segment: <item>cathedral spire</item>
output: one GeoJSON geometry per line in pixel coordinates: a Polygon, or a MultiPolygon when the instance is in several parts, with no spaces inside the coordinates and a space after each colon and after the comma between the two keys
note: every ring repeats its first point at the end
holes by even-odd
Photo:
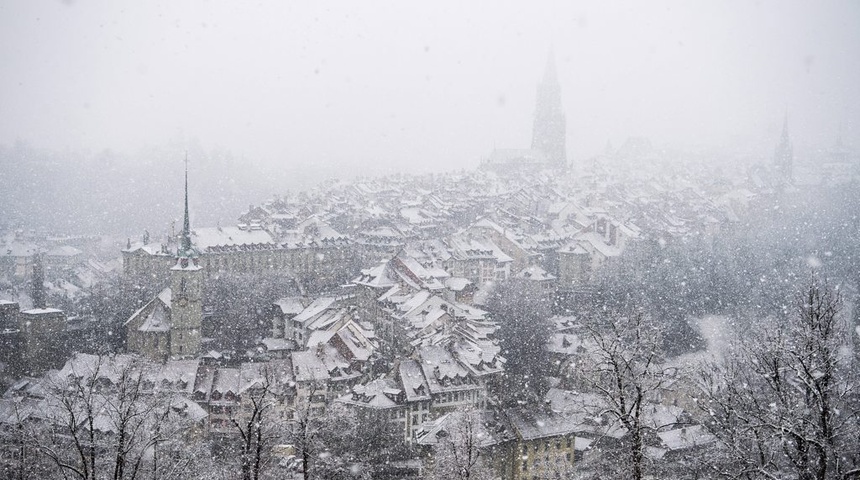
{"type": "Polygon", "coordinates": [[[559,168],[564,168],[567,162],[566,147],[566,120],[562,105],[560,84],[558,80],[555,58],[554,48],[551,47],[548,55],[547,62],[543,77],[537,88],[536,104],[533,128],[532,148],[541,151],[545,156],[550,165],[559,168]]]}
{"type": "Polygon", "coordinates": [[[555,52],[554,45],[551,45],[549,51],[546,65],[543,80],[543,85],[558,85],[558,78],[555,60],[555,52]]]}

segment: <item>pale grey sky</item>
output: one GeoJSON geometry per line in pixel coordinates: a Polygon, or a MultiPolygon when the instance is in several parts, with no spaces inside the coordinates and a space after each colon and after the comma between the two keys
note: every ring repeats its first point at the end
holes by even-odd
{"type": "Polygon", "coordinates": [[[293,2],[275,1],[91,1],[3,0],[0,11],[0,144],[23,140],[40,147],[130,150],[193,138],[206,148],[228,149],[238,156],[289,165],[323,163],[351,166],[371,163],[410,170],[439,170],[473,166],[494,147],[528,147],[535,94],[550,44],[554,44],[568,125],[568,156],[582,160],[602,150],[608,139],[617,145],[629,136],[648,136],[656,144],[687,146],[729,145],[740,142],[771,146],[776,142],[784,112],[789,111],[795,144],[831,144],[841,126],[845,139],[857,146],[860,135],[860,1],[632,1],[628,2],[372,1],[293,2]]]}

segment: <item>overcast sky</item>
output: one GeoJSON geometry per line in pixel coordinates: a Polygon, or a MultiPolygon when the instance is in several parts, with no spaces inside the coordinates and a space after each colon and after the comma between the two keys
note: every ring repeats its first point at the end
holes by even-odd
{"type": "Polygon", "coordinates": [[[529,147],[536,85],[542,74],[550,45],[554,45],[567,120],[569,157],[580,160],[602,151],[608,139],[617,145],[629,136],[647,136],[655,143],[689,147],[776,142],[784,112],[789,113],[795,144],[831,144],[841,128],[848,143],[860,144],[860,1],[574,2],[425,1],[265,2],[211,1],[91,1],[2,0],[0,8],[0,144],[23,140],[39,147],[128,151],[173,141],[195,140],[206,148],[228,149],[237,156],[287,164],[330,162],[346,165],[373,164],[417,170],[437,170],[473,166],[494,147],[529,147]]]}

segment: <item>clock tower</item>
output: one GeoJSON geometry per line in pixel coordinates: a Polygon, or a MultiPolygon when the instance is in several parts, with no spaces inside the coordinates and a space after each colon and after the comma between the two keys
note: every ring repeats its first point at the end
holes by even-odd
{"type": "Polygon", "coordinates": [[[200,352],[202,319],[203,315],[202,302],[203,280],[202,269],[199,265],[199,252],[192,246],[188,202],[188,171],[186,158],[185,181],[184,220],[180,241],[175,258],[175,264],[170,271],[171,305],[170,354],[171,358],[196,357],[200,352]]]}

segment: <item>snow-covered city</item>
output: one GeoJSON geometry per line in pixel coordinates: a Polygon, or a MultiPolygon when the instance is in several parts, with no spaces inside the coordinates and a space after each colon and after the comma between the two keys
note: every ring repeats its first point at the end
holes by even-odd
{"type": "MultiPolygon", "coordinates": [[[[860,479],[860,94],[842,80],[860,80],[856,3],[728,2],[717,19],[677,2],[629,5],[504,4],[488,17],[511,22],[522,7],[522,27],[482,26],[493,39],[528,38],[512,89],[486,100],[492,116],[451,121],[470,135],[446,138],[434,113],[400,119],[404,129],[382,142],[361,135],[379,119],[370,112],[354,136],[338,130],[361,117],[330,121],[325,106],[298,102],[311,124],[330,122],[326,134],[301,136],[301,121],[277,135],[261,127],[260,139],[217,132],[219,123],[202,117],[179,124],[187,133],[165,135],[158,125],[142,149],[102,121],[105,98],[93,93],[76,124],[77,107],[42,107],[44,125],[10,87],[34,96],[65,95],[37,71],[87,72],[86,67],[26,53],[91,41],[86,25],[153,38],[191,35],[200,28],[215,44],[176,54],[206,64],[225,31],[287,39],[272,25],[322,21],[302,51],[321,56],[321,71],[341,57],[326,48],[363,51],[401,36],[423,56],[477,36],[451,2],[407,12],[372,1],[360,8],[336,2],[322,12],[313,7],[187,2],[194,7],[65,2],[41,5],[12,1],[0,5],[1,56],[10,80],[0,98],[0,233],[0,477],[11,479],[711,479],[860,479]],[[655,45],[691,42],[697,59],[663,58],[670,73],[719,61],[723,52],[702,47],[698,26],[779,45],[789,30],[819,52],[797,52],[809,78],[764,86],[784,103],[744,101],[743,120],[672,118],[671,85],[651,86],[667,109],[643,113],[635,104],[588,112],[574,77],[602,75],[576,68],[582,45],[600,25],[633,27],[638,17],[679,32],[642,34],[655,45]],[[749,28],[746,15],[770,15],[800,29],[749,28]],[[308,144],[272,163],[267,160],[284,143],[308,144]],[[451,20],[451,39],[420,19],[451,20]],[[680,132],[712,129],[693,139],[666,136],[676,123],[680,132]],[[442,145],[419,153],[423,141],[442,145]],[[413,26],[411,34],[386,22],[413,26]],[[46,31],[68,20],[68,30],[46,31]],[[133,26],[133,12],[147,28],[133,26]],[[531,24],[552,24],[551,33],[531,24]]],[[[252,93],[255,72],[231,89],[264,122],[275,122],[252,93]]],[[[149,66],[130,72],[142,86],[159,77],[149,66]]],[[[115,65],[123,48],[105,46],[104,60],[80,60],[115,65]]],[[[478,42],[494,66],[507,50],[478,42]]],[[[458,84],[445,81],[433,90],[459,99],[458,84]]],[[[126,40],[93,32],[98,42],[116,46],[126,40]]],[[[593,47],[600,64],[618,46],[593,47]]],[[[139,56],[165,55],[161,39],[151,52],[128,50],[139,56]]],[[[461,13],[466,20],[484,15],[474,4],[461,13]]],[[[397,111],[397,91],[379,109],[397,111]]],[[[376,62],[357,60],[360,79],[376,62]]],[[[239,50],[252,47],[243,39],[224,37],[239,50]]],[[[482,106],[462,100],[464,117],[482,106]]],[[[690,98],[690,111],[709,107],[690,98]]],[[[707,84],[720,98],[721,81],[707,84]]]]}

